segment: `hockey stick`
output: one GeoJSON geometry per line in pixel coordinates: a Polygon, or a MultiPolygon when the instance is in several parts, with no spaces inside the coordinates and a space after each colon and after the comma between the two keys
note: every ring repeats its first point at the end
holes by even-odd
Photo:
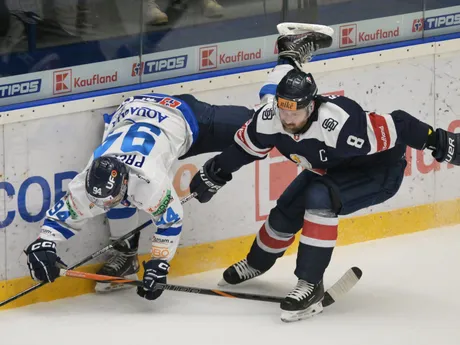
{"type": "MultiPolygon", "coordinates": [[[[190,293],[223,297],[262,301],[266,302],[281,303],[284,299],[283,297],[236,292],[225,291],[213,289],[206,289],[202,288],[176,285],[156,283],[155,289],[166,290],[190,293]]],[[[362,275],[362,271],[357,267],[352,267],[332,286],[324,293],[323,306],[326,307],[332,304],[346,293],[358,282],[362,275]]],[[[97,282],[108,283],[126,284],[141,287],[143,286],[142,281],[123,278],[76,271],[68,270],[61,270],[61,276],[63,276],[93,280],[97,282]]]]}
{"type": "MultiPolygon", "coordinates": [[[[72,270],[82,265],[95,258],[112,249],[115,245],[120,243],[134,235],[153,223],[153,219],[151,219],[136,228],[105,247],[86,257],[80,261],[73,265],[67,269],[72,270]]],[[[49,282],[43,281],[1,302],[0,303],[0,307],[1,307],[29,293],[47,284],[49,282]]],[[[182,205],[196,196],[195,192],[181,199],[181,203],[182,205]]]]}

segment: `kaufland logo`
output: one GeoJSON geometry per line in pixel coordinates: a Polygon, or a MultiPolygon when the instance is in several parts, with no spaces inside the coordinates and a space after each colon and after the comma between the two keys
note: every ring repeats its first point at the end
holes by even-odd
{"type": "Polygon", "coordinates": [[[356,46],[357,42],[357,24],[349,24],[351,25],[340,26],[340,30],[339,45],[340,48],[347,47],[356,46]]]}
{"type": "Polygon", "coordinates": [[[199,70],[207,70],[216,69],[217,67],[217,56],[218,52],[217,47],[216,45],[212,46],[209,46],[200,48],[199,51],[200,58],[199,59],[200,63],[199,66],[199,70]]]}
{"type": "Polygon", "coordinates": [[[88,77],[73,77],[72,69],[63,70],[57,71],[53,73],[53,94],[64,94],[72,92],[75,89],[86,87],[90,87],[103,84],[108,84],[113,83],[118,81],[118,74],[117,70],[114,74],[109,74],[105,75],[101,74],[94,74],[88,77]]]}
{"type": "Polygon", "coordinates": [[[242,50],[232,51],[228,53],[218,53],[217,46],[209,46],[200,48],[200,63],[199,70],[207,70],[214,69],[218,67],[218,65],[235,64],[247,61],[258,60],[262,58],[262,49],[260,48],[256,51],[249,52],[242,50]]]}
{"type": "Polygon", "coordinates": [[[342,26],[340,28],[339,47],[342,48],[354,46],[358,43],[362,43],[375,41],[392,38],[400,36],[400,30],[399,25],[396,29],[392,30],[377,29],[371,32],[362,31],[358,31],[357,24],[352,24],[348,25],[342,26]]]}
{"type": "Polygon", "coordinates": [[[68,69],[64,70],[56,71],[53,74],[53,93],[54,95],[58,94],[62,94],[69,93],[72,91],[72,69],[68,69]]]}

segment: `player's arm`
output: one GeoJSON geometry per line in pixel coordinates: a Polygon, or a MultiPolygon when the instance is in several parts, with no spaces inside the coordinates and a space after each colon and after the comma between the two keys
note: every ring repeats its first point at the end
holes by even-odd
{"type": "Polygon", "coordinates": [[[451,133],[441,129],[434,130],[431,126],[421,121],[403,110],[396,110],[389,114],[378,114],[374,112],[361,112],[359,117],[354,114],[349,118],[347,122],[343,127],[338,139],[338,147],[345,148],[346,154],[351,155],[373,154],[393,148],[397,144],[403,144],[418,150],[422,150],[426,148],[431,149],[435,158],[440,162],[446,161],[456,165],[460,165],[460,134],[451,133]]]}
{"type": "Polygon", "coordinates": [[[48,210],[38,238],[28,246],[25,252],[27,256],[27,262],[31,276],[34,280],[41,281],[53,282],[59,275],[60,268],[66,266],[57,255],[56,248],[56,242],[63,241],[69,239],[79,232],[88,219],[105,212],[101,209],[95,208],[91,210],[89,201],[84,192],[84,185],[85,173],[79,173],[68,185],[69,192],[57,202],[52,208],[48,210]]]}
{"type": "Polygon", "coordinates": [[[47,211],[39,236],[41,239],[53,241],[64,241],[69,239],[78,233],[89,219],[106,212],[104,210],[91,204],[86,196],[84,182],[87,171],[83,171],[74,178],[68,185],[68,191],[65,196],[60,199],[54,206],[47,211]]]}
{"type": "Polygon", "coordinates": [[[270,136],[262,133],[258,132],[257,127],[264,111],[271,109],[271,105],[261,107],[254,115],[253,118],[244,124],[235,134],[234,143],[227,148],[220,154],[207,161],[200,170],[193,178],[190,184],[190,189],[191,193],[196,193],[196,197],[201,203],[208,202],[216,192],[232,179],[232,173],[238,170],[243,166],[260,159],[264,159],[273,147],[270,136]]]}
{"type": "Polygon", "coordinates": [[[155,289],[155,284],[160,283],[165,284],[167,275],[169,271],[170,263],[174,256],[178,247],[182,230],[183,209],[179,198],[171,184],[163,193],[159,200],[154,207],[143,209],[147,212],[154,218],[157,230],[152,239],[151,257],[149,261],[143,263],[144,269],[143,286],[137,288],[138,295],[149,300],[155,300],[162,294],[162,290],[155,289]]]}

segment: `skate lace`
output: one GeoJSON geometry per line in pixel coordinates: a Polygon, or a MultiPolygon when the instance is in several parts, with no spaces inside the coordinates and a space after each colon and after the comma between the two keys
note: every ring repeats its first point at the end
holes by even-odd
{"type": "Polygon", "coordinates": [[[256,269],[252,267],[248,264],[246,259],[243,260],[235,264],[234,266],[240,278],[245,280],[250,279],[257,276],[261,274],[261,271],[256,269]]]}
{"type": "Polygon", "coordinates": [[[292,291],[286,296],[288,297],[300,301],[305,298],[309,296],[314,289],[315,285],[299,279],[299,280],[296,286],[293,291],[292,291]]]}
{"type": "Polygon", "coordinates": [[[301,62],[304,63],[311,60],[312,58],[312,53],[316,51],[317,49],[317,44],[316,46],[314,42],[308,42],[304,44],[299,48],[299,50],[301,58],[301,62]]]}
{"type": "Polygon", "coordinates": [[[107,262],[106,266],[116,271],[120,270],[122,266],[126,263],[127,259],[128,258],[124,255],[120,253],[117,254],[112,256],[107,262]]]}

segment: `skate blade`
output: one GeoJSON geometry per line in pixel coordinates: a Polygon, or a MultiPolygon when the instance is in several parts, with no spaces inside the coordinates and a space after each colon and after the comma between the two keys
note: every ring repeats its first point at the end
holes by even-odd
{"type": "Polygon", "coordinates": [[[294,311],[287,311],[283,310],[281,314],[281,321],[286,322],[293,322],[302,320],[310,318],[315,315],[320,313],[323,311],[323,307],[322,302],[319,302],[315,304],[304,310],[294,311]]]}
{"type": "MultiPolygon", "coordinates": [[[[125,284],[106,283],[98,282],[95,287],[95,292],[98,293],[107,293],[115,291],[134,288],[136,286],[125,284]]],[[[125,278],[130,279],[136,280],[138,279],[137,274],[132,274],[124,276],[125,278]]]]}
{"type": "Polygon", "coordinates": [[[323,25],[315,24],[298,23],[292,22],[284,22],[277,25],[277,29],[280,35],[293,35],[302,34],[308,32],[312,32],[312,31],[321,33],[332,37],[335,31],[331,27],[323,25]]]}
{"type": "Polygon", "coordinates": [[[228,286],[231,284],[227,283],[223,278],[216,284],[221,287],[228,286]]]}

